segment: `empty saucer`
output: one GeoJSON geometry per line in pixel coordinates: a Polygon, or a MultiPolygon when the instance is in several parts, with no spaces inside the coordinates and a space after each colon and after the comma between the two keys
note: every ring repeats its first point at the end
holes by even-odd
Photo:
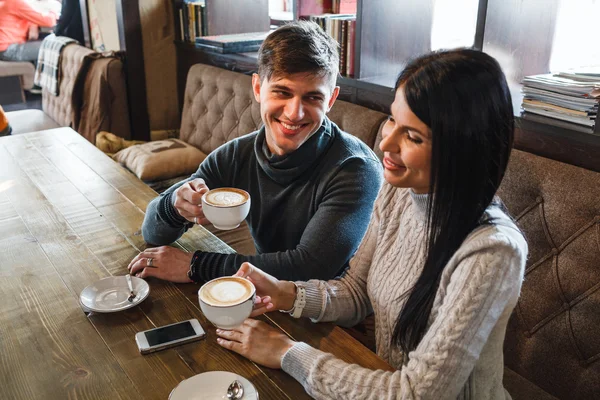
{"type": "Polygon", "coordinates": [[[80,295],[80,301],[83,306],[91,311],[102,313],[108,313],[121,311],[136,306],[148,297],[150,289],[148,284],[142,279],[132,276],[132,284],[134,292],[136,295],[132,301],[128,301],[129,294],[129,290],[125,276],[112,276],[100,280],[85,288],[80,295]]]}

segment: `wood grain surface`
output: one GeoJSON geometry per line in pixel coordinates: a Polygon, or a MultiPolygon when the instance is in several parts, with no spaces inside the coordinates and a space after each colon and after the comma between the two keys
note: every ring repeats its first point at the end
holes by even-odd
{"type": "MultiPolygon", "coordinates": [[[[244,376],[255,385],[262,399],[302,399],[309,398],[300,384],[282,371],[259,366],[217,345],[215,329],[200,311],[197,301],[198,284],[173,284],[149,278],[150,296],[137,307],[118,313],[84,313],[79,303],[79,294],[87,286],[104,277],[126,274],[128,262],[146,246],[140,231],[146,206],[156,193],[68,127],[51,130],[0,138],[0,312],[0,399],[64,398],[75,399],[165,399],[179,382],[196,374],[208,371],[225,370],[244,376]],[[139,354],[134,338],[136,332],[196,317],[208,334],[204,340],[143,356],[139,354]]],[[[278,312],[261,319],[285,332],[291,337],[365,367],[393,370],[390,366],[341,329],[329,324],[314,324],[306,320],[295,320],[278,312]]],[[[202,227],[197,226],[190,230],[174,245],[183,249],[233,252],[231,248],[202,227]]]]}

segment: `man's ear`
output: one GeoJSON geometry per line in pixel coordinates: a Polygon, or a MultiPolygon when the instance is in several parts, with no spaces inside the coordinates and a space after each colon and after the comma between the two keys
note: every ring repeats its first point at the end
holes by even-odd
{"type": "Polygon", "coordinates": [[[260,76],[256,73],[255,72],[252,76],[252,83],[253,91],[256,101],[260,103],[260,95],[261,83],[260,76]]]}
{"type": "Polygon", "coordinates": [[[336,86],[333,91],[331,97],[329,101],[328,106],[327,112],[329,112],[330,111],[338,96],[340,88],[339,86],[336,86]]]}

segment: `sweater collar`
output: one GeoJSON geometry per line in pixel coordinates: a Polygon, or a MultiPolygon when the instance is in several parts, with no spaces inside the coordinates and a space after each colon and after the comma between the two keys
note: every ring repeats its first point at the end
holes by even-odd
{"type": "Polygon", "coordinates": [[[429,197],[429,194],[416,194],[412,189],[408,189],[416,212],[421,218],[425,219],[427,215],[427,205],[429,197]]]}
{"type": "Polygon", "coordinates": [[[334,130],[331,122],[326,116],[321,126],[311,137],[296,150],[291,153],[280,156],[271,152],[268,147],[265,138],[265,126],[261,128],[256,138],[254,148],[256,157],[259,165],[266,174],[274,181],[282,185],[286,185],[295,180],[320,159],[321,155],[328,149],[333,142],[334,136],[334,130]]]}

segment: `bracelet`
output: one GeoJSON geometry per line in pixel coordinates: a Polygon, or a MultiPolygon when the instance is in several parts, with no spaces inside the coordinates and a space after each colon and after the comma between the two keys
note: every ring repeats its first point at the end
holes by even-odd
{"type": "Polygon", "coordinates": [[[190,268],[187,273],[187,277],[194,283],[198,284],[200,282],[199,273],[197,270],[197,265],[200,251],[196,251],[193,256],[190,264],[190,268]]]}
{"type": "Polygon", "coordinates": [[[304,287],[298,285],[294,282],[292,282],[296,287],[296,298],[293,307],[289,310],[280,310],[280,312],[290,314],[294,318],[300,318],[303,310],[306,304],[306,291],[304,287]]]}

